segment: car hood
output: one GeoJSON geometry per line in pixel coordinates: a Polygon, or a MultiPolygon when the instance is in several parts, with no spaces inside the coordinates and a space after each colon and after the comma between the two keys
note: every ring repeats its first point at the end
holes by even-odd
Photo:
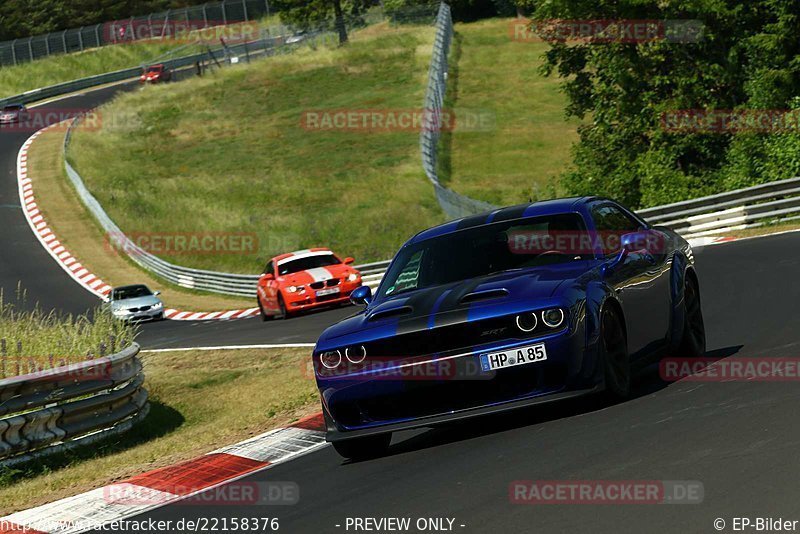
{"type": "Polygon", "coordinates": [[[114,301],[111,302],[112,309],[123,309],[146,306],[152,306],[161,302],[157,296],[153,295],[114,301]]]}
{"type": "Polygon", "coordinates": [[[282,276],[281,281],[286,284],[291,285],[307,285],[314,282],[327,280],[337,278],[345,278],[349,274],[356,271],[351,267],[343,263],[334,265],[296,272],[282,276]]]}
{"type": "Polygon", "coordinates": [[[584,275],[598,264],[596,260],[582,260],[574,262],[507,272],[414,291],[375,301],[365,310],[330,327],[320,336],[319,347],[325,347],[335,344],[376,339],[399,333],[522,312],[528,310],[533,306],[567,306],[562,293],[573,286],[576,279],[584,275]]]}

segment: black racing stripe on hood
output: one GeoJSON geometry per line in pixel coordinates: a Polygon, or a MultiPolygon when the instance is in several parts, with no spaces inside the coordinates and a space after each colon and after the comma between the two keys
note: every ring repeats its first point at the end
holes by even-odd
{"type": "MultiPolygon", "coordinates": [[[[466,322],[470,305],[461,303],[461,299],[466,295],[472,292],[485,280],[481,278],[464,281],[455,287],[444,299],[438,310],[440,312],[450,312],[446,314],[447,319],[446,324],[452,324],[456,322],[466,322]]],[[[434,319],[434,327],[443,326],[441,316],[434,319]]]]}
{"type": "Polygon", "coordinates": [[[410,296],[404,304],[411,307],[414,311],[409,314],[402,317],[398,325],[396,334],[399,335],[406,333],[417,331],[427,328],[429,318],[435,304],[444,292],[452,288],[454,284],[446,284],[448,285],[434,287],[427,290],[420,291],[410,296]]]}
{"type": "Polygon", "coordinates": [[[491,221],[492,223],[521,218],[529,205],[525,204],[521,205],[513,206],[504,208],[499,211],[493,216],[491,221]]]}
{"type": "Polygon", "coordinates": [[[485,223],[487,218],[487,214],[483,213],[485,214],[474,215],[463,219],[458,222],[457,226],[457,230],[460,230],[473,227],[479,226],[485,223]]]}

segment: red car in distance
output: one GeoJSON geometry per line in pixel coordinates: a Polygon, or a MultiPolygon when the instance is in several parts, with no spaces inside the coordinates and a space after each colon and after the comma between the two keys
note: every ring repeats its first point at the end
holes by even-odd
{"type": "Polygon", "coordinates": [[[166,82],[171,81],[172,72],[162,64],[158,64],[147,67],[139,78],[139,82],[144,84],[166,82]]]}
{"type": "Polygon", "coordinates": [[[360,272],[351,266],[355,259],[348,257],[342,260],[327,248],[313,248],[275,256],[269,261],[258,282],[257,298],[261,316],[264,321],[274,318],[284,319],[301,311],[326,306],[347,303],[351,292],[362,285],[362,278],[360,272]]]}

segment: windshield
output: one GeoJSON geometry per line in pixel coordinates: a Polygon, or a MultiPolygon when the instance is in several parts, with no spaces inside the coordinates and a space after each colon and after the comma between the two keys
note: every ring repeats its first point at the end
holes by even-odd
{"type": "Polygon", "coordinates": [[[147,73],[157,73],[161,71],[163,67],[150,67],[147,69],[147,73]]]}
{"type": "Polygon", "coordinates": [[[145,285],[139,285],[135,286],[132,286],[113,289],[111,300],[121,300],[141,297],[153,295],[152,293],[145,285]]]}
{"type": "Polygon", "coordinates": [[[332,254],[323,254],[301,258],[283,263],[278,266],[279,275],[285,275],[305,270],[322,267],[340,264],[341,262],[336,256],[332,254]]]}
{"type": "Polygon", "coordinates": [[[402,249],[381,284],[379,295],[383,296],[394,295],[411,290],[455,282],[506,271],[593,258],[594,254],[591,246],[582,243],[580,238],[588,235],[580,215],[573,213],[513,220],[470,228],[423,241],[402,249]]]}

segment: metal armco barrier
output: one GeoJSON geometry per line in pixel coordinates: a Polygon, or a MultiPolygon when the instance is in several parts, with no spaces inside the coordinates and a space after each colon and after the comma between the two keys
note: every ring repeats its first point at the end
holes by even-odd
{"type": "Polygon", "coordinates": [[[148,411],[147,392],[143,387],[144,375],[139,357],[139,345],[133,344],[117,354],[20,376],[0,380],[0,466],[28,460],[36,456],[62,450],[92,440],[102,439],[110,434],[126,430],[136,421],[144,417],[148,411]]]}
{"type": "Polygon", "coordinates": [[[437,171],[438,151],[438,143],[441,133],[441,120],[446,89],[449,50],[454,30],[449,5],[441,2],[436,20],[436,31],[423,110],[422,124],[420,136],[420,150],[423,169],[434,187],[437,201],[448,217],[458,218],[490,210],[496,207],[488,203],[467,197],[443,186],[440,182],[437,171]]]}
{"type": "MultiPolygon", "coordinates": [[[[71,81],[40,88],[6,98],[0,100],[0,106],[12,103],[21,103],[25,104],[63,95],[82,90],[107,84],[136,78],[141,74],[142,68],[139,66],[71,81]]],[[[160,61],[170,69],[185,67],[199,61],[214,59],[218,61],[224,60],[227,54],[256,56],[273,53],[285,40],[284,36],[275,37],[271,36],[248,42],[229,46],[227,50],[223,47],[219,47],[207,52],[160,61]]]]}
{"type": "Polygon", "coordinates": [[[792,220],[800,218],[800,178],[791,178],[718,194],[640,210],[637,213],[651,223],[669,227],[687,237],[696,237],[723,232],[728,230],[759,226],[769,220],[792,220]]]}
{"type": "Polygon", "coordinates": [[[165,33],[187,24],[194,28],[204,28],[220,24],[228,24],[253,20],[275,13],[268,0],[224,0],[220,2],[214,2],[114,21],[60,31],[41,35],[0,42],[0,67],[14,65],[43,58],[51,55],[77,52],[104,46],[162,37],[165,33]]]}

